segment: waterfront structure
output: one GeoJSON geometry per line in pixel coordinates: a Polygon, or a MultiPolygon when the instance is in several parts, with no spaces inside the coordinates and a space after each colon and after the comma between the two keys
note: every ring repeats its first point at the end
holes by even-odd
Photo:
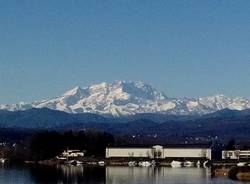
{"type": "Polygon", "coordinates": [[[233,159],[231,160],[236,159],[250,159],[250,150],[223,150],[222,153],[222,159],[233,159]]]}
{"type": "Polygon", "coordinates": [[[65,150],[62,154],[62,156],[67,158],[68,157],[84,157],[85,151],[75,150],[65,150]]]}
{"type": "Polygon", "coordinates": [[[158,145],[154,145],[156,146],[148,147],[107,147],[106,150],[106,158],[157,158],[161,159],[168,158],[194,158],[207,159],[211,160],[211,148],[207,147],[199,147],[189,146],[189,147],[186,145],[182,147],[178,146],[169,146],[165,147],[158,145]]]}

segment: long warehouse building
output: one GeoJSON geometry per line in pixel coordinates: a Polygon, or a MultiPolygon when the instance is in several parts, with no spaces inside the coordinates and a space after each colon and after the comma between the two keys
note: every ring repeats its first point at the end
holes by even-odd
{"type": "Polygon", "coordinates": [[[107,147],[106,150],[106,158],[157,158],[161,159],[168,158],[194,158],[207,159],[211,160],[211,148],[209,147],[185,147],[187,146],[181,147],[172,147],[174,146],[169,147],[165,147],[158,145],[154,145],[156,146],[148,147],[107,147]]]}

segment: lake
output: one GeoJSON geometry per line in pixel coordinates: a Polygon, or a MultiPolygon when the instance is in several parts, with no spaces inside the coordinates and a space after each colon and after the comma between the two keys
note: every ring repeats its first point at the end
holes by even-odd
{"type": "Polygon", "coordinates": [[[102,183],[111,184],[182,184],[245,184],[250,182],[245,182],[233,181],[225,177],[211,177],[211,169],[207,168],[180,168],[158,167],[115,167],[111,166],[105,167],[94,167],[72,166],[50,166],[7,166],[2,166],[0,169],[0,184],[31,184],[40,183],[38,184],[47,183],[45,184],[56,183],[60,184],[63,183],[79,183],[104,184],[102,183]]]}

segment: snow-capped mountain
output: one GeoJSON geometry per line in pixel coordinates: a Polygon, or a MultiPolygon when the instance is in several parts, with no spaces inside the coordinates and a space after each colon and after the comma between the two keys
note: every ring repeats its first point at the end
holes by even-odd
{"type": "Polygon", "coordinates": [[[223,95],[218,95],[199,98],[169,98],[163,93],[158,91],[151,86],[142,82],[135,82],[117,81],[112,83],[102,83],[83,88],[78,86],[66,92],[62,96],[46,100],[38,101],[28,104],[23,102],[18,104],[8,105],[0,105],[0,109],[13,111],[30,109],[31,108],[47,108],[73,113],[82,113],[87,112],[105,115],[122,116],[131,115],[139,113],[159,113],[181,115],[189,115],[197,114],[201,115],[211,113],[223,109],[242,110],[250,108],[250,99],[238,97],[236,98],[230,98],[223,95]]]}

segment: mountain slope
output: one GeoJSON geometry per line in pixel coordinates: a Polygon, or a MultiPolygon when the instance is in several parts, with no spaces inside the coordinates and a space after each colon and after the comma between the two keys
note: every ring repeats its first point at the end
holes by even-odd
{"type": "Polygon", "coordinates": [[[47,100],[37,101],[29,104],[25,103],[22,103],[10,105],[0,105],[0,109],[12,111],[23,110],[34,108],[50,108],[50,109],[62,111],[70,113],[91,113],[109,116],[115,116],[117,117],[134,115],[137,114],[154,113],[178,115],[202,115],[212,113],[222,109],[241,110],[250,109],[250,100],[246,98],[230,98],[223,95],[217,95],[208,97],[196,98],[171,98],[155,89],[151,86],[142,82],[135,82],[117,81],[112,83],[102,83],[83,88],[78,86],[66,92],[61,96],[47,100]]]}
{"type": "Polygon", "coordinates": [[[67,124],[88,123],[98,122],[99,123],[106,122],[110,122],[111,121],[103,117],[95,114],[86,113],[76,114],[70,114],[65,112],[54,110],[52,110],[47,108],[33,109],[35,108],[27,110],[21,111],[15,111],[13,112],[4,110],[0,110],[0,127],[29,128],[54,128],[58,126],[63,126],[67,124]]]}
{"type": "Polygon", "coordinates": [[[14,129],[26,129],[38,131],[42,129],[50,129],[62,131],[69,130],[96,129],[105,131],[117,135],[129,135],[129,137],[135,136],[139,139],[160,139],[164,141],[170,141],[187,140],[192,142],[201,141],[210,141],[214,138],[226,139],[237,138],[237,140],[249,140],[250,136],[249,132],[250,130],[250,111],[248,110],[242,111],[222,110],[212,114],[200,116],[176,118],[172,116],[157,114],[153,116],[145,115],[140,116],[136,115],[125,118],[105,118],[99,115],[86,113],[72,114],[54,110],[43,108],[41,109],[31,109],[23,111],[17,111],[13,112],[0,110],[0,126],[2,130],[7,128],[14,129]]]}

